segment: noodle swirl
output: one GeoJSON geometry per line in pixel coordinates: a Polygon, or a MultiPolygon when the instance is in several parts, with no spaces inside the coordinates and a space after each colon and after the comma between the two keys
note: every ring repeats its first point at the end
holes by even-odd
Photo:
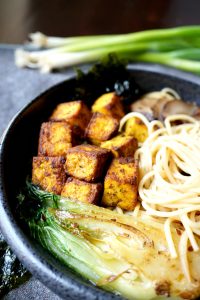
{"type": "Polygon", "coordinates": [[[174,115],[166,117],[163,124],[159,121],[155,121],[149,122],[141,113],[131,113],[129,117],[127,114],[125,121],[134,116],[142,120],[148,129],[148,137],[135,154],[135,159],[139,159],[139,171],[140,175],[139,190],[139,197],[141,202],[141,206],[140,210],[151,216],[162,220],[169,250],[172,258],[176,258],[179,254],[183,272],[188,281],[191,281],[191,277],[187,257],[187,244],[189,242],[194,251],[199,251],[199,246],[194,235],[200,236],[200,218],[198,214],[200,210],[200,122],[192,117],[185,115],[174,115]],[[171,232],[172,223],[177,221],[181,223],[183,227],[183,231],[180,239],[178,253],[175,248],[171,232]]]}

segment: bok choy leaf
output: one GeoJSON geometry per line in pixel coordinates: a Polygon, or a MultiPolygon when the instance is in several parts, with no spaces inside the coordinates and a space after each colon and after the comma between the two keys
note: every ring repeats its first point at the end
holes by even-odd
{"type": "MultiPolygon", "coordinates": [[[[41,190],[36,186],[29,182],[27,182],[26,188],[20,196],[20,208],[21,216],[25,221],[33,238],[35,239],[65,265],[73,270],[97,286],[120,295],[128,299],[152,299],[156,300],[161,299],[165,296],[172,296],[172,299],[180,299],[183,292],[190,292],[191,297],[187,299],[192,299],[200,293],[200,287],[192,282],[187,282],[182,273],[179,258],[173,259],[171,258],[163,232],[163,224],[147,216],[134,217],[130,215],[120,214],[114,211],[90,204],[79,202],[74,200],[51,194],[41,190]],[[26,213],[29,205],[29,215],[26,213]],[[35,204],[30,207],[30,203],[35,204]]],[[[198,270],[199,256],[196,252],[190,252],[191,269],[191,273],[200,279],[200,271],[198,270]]],[[[172,233],[175,244],[177,246],[180,238],[175,228],[172,233]]]]}

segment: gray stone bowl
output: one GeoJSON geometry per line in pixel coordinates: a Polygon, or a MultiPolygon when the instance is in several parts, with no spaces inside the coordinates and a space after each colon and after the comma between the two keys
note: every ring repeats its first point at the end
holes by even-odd
{"type": "MultiPolygon", "coordinates": [[[[3,135],[0,145],[0,184],[1,188],[0,199],[0,227],[8,243],[21,261],[31,273],[56,294],[65,299],[83,300],[105,299],[109,300],[114,299],[121,299],[121,297],[105,291],[93,285],[79,276],[63,265],[46,251],[23,231],[16,217],[15,209],[16,205],[16,195],[19,191],[19,187],[23,186],[27,172],[30,168],[32,156],[37,154],[37,143],[40,125],[48,116],[58,102],[63,102],[63,95],[69,95],[73,88],[75,79],[74,81],[73,75],[70,79],[49,89],[31,102],[18,113],[11,121],[3,135]]],[[[130,64],[128,68],[137,83],[146,91],[159,90],[164,87],[169,87],[174,89],[181,95],[184,100],[190,101],[194,101],[200,104],[200,78],[196,76],[165,67],[156,65],[134,64],[130,64]]]]}

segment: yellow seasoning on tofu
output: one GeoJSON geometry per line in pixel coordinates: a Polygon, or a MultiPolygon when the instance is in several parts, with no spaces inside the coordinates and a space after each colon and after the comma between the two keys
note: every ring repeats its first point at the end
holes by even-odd
{"type": "Polygon", "coordinates": [[[148,136],[148,130],[146,126],[140,119],[136,117],[133,117],[129,119],[126,121],[125,127],[125,131],[124,129],[126,135],[135,137],[138,141],[139,142],[143,143],[146,139],[148,136]]]}
{"type": "Polygon", "coordinates": [[[111,138],[117,134],[119,126],[119,122],[114,118],[110,116],[105,115],[101,113],[94,113],[86,129],[85,134],[86,139],[93,144],[98,146],[102,143],[101,142],[109,140],[111,138]]]}
{"type": "Polygon", "coordinates": [[[137,203],[138,179],[139,174],[138,173],[138,161],[137,161],[130,157],[125,158],[114,158],[107,172],[104,182],[104,192],[102,200],[102,205],[108,207],[115,207],[117,206],[125,210],[129,211],[133,210],[137,203]]]}
{"type": "Polygon", "coordinates": [[[77,128],[77,134],[81,133],[83,134],[85,129],[87,126],[91,117],[91,112],[83,102],[84,101],[79,100],[77,101],[73,101],[59,104],[55,109],[52,114],[50,118],[50,120],[55,121],[64,121],[72,125],[72,126],[77,128]]]}
{"type": "Polygon", "coordinates": [[[64,165],[65,159],[61,157],[33,157],[32,172],[32,182],[37,185],[40,186],[43,190],[54,193],[59,195],[60,194],[63,187],[66,179],[66,175],[64,169],[64,165]]]}
{"type": "Polygon", "coordinates": [[[72,200],[76,200],[87,203],[97,204],[101,196],[102,188],[102,184],[100,183],[90,183],[86,182],[70,177],[67,180],[61,193],[62,196],[72,199],[72,200]]]}
{"type": "Polygon", "coordinates": [[[65,171],[66,169],[67,174],[78,179],[87,181],[88,182],[98,182],[101,178],[103,174],[104,170],[105,167],[109,157],[110,157],[110,151],[96,146],[85,144],[84,144],[69,149],[66,156],[65,171]]]}
{"type": "Polygon", "coordinates": [[[101,146],[103,148],[110,149],[115,158],[122,157],[133,157],[135,152],[138,147],[138,144],[137,139],[131,136],[127,136],[123,134],[121,134],[107,141],[102,143],[101,146]]]}
{"type": "Polygon", "coordinates": [[[118,96],[113,92],[111,93],[107,93],[100,96],[94,103],[92,107],[92,112],[99,112],[106,115],[110,116],[118,120],[120,120],[124,115],[124,110],[119,96],[118,96]]]}
{"type": "Polygon", "coordinates": [[[67,124],[67,123],[62,121],[58,122],[46,122],[42,123],[40,133],[38,149],[38,156],[51,156],[49,157],[57,156],[61,156],[65,157],[67,150],[72,147],[76,145],[76,140],[71,125],[67,124]]]}

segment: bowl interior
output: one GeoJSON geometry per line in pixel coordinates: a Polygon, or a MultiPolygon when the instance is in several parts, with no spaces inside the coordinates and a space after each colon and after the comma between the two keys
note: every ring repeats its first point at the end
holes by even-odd
{"type": "MultiPolygon", "coordinates": [[[[15,218],[16,198],[20,187],[24,185],[25,179],[28,173],[30,174],[32,157],[37,155],[37,146],[40,126],[43,121],[47,120],[53,109],[59,103],[71,100],[75,86],[75,81],[73,78],[50,89],[35,99],[18,114],[10,124],[1,141],[1,196],[0,207],[1,219],[0,221],[2,230],[8,242],[21,260],[29,270],[53,291],[66,299],[97,299],[116,299],[120,297],[95,287],[65,267],[58,261],[48,253],[27,235],[21,229],[19,221],[15,218]]],[[[174,89],[181,95],[182,99],[189,101],[194,101],[200,104],[200,81],[197,77],[177,71],[162,67],[155,67],[139,64],[128,66],[131,74],[138,85],[146,92],[159,90],[165,87],[169,87],[174,89]]]]}

